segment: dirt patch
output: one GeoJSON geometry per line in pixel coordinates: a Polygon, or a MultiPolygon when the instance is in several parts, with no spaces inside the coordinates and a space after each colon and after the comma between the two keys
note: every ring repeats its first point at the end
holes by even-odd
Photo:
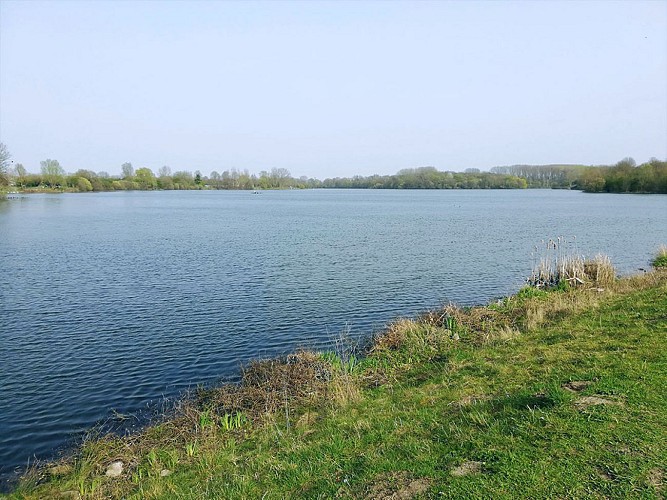
{"type": "Polygon", "coordinates": [[[593,395],[591,396],[583,396],[577,399],[574,404],[580,410],[585,410],[592,406],[604,405],[607,406],[619,406],[622,404],[620,402],[597,395],[593,395]]]}
{"type": "Polygon", "coordinates": [[[451,474],[452,476],[459,477],[468,475],[481,473],[482,471],[483,462],[475,461],[466,461],[459,466],[452,469],[451,474]]]}
{"type": "Polygon", "coordinates": [[[423,478],[414,479],[407,472],[398,472],[379,476],[368,489],[365,498],[375,500],[408,500],[427,492],[430,487],[430,480],[423,478]]]}
{"type": "Polygon", "coordinates": [[[655,488],[657,492],[662,492],[664,488],[664,472],[658,468],[654,468],[648,472],[647,480],[649,484],[655,488]]]}
{"type": "Polygon", "coordinates": [[[488,401],[489,397],[485,395],[467,395],[457,402],[451,404],[458,404],[460,407],[473,405],[484,401],[488,401]]]}
{"type": "Polygon", "coordinates": [[[566,390],[577,393],[582,391],[593,383],[590,381],[571,381],[562,385],[561,387],[566,390]]]}
{"type": "Polygon", "coordinates": [[[605,481],[614,481],[615,478],[613,474],[608,471],[604,469],[598,468],[597,473],[598,477],[599,477],[605,481]]]}

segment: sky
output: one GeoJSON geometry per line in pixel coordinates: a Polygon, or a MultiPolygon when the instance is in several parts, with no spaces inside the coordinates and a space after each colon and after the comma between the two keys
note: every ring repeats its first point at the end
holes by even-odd
{"type": "Polygon", "coordinates": [[[255,172],[286,167],[294,176],[328,177],[395,173],[402,168],[434,166],[441,170],[487,169],[499,165],[563,163],[610,164],[631,156],[640,164],[652,157],[667,159],[667,1],[520,2],[390,1],[283,2],[39,1],[0,0],[0,140],[29,172],[38,172],[41,159],[57,159],[67,172],[83,169],[119,174],[124,161],[140,167],[209,172],[235,168],[255,172]]]}

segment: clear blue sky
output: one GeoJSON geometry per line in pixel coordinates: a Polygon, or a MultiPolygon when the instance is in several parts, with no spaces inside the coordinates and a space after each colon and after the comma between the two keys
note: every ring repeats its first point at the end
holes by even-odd
{"type": "Polygon", "coordinates": [[[653,156],[667,158],[667,1],[587,2],[277,2],[188,2],[16,1],[0,0],[0,140],[30,172],[38,172],[40,159],[57,159],[69,173],[81,168],[118,174],[123,161],[140,167],[219,171],[234,167],[254,172],[275,167],[288,169],[296,176],[326,177],[393,173],[402,168],[431,165],[445,171],[521,163],[612,163],[631,155],[639,164],[653,156]]]}

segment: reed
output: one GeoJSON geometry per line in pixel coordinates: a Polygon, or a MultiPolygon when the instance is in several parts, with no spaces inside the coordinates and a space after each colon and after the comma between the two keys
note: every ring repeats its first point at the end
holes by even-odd
{"type": "Polygon", "coordinates": [[[576,237],[569,239],[560,235],[558,238],[542,242],[542,246],[535,246],[533,254],[533,269],[530,277],[527,281],[530,286],[537,288],[561,288],[578,287],[584,285],[609,286],[616,278],[616,272],[608,256],[599,254],[591,259],[587,259],[580,255],[576,246],[576,237]]]}

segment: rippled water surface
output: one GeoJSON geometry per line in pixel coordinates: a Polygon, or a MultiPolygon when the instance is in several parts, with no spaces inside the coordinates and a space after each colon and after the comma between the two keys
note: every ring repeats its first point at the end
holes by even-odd
{"type": "Polygon", "coordinates": [[[593,195],[567,191],[313,191],[267,192],[133,192],[86,194],[36,195],[0,201],[0,468],[5,474],[31,459],[48,457],[93,424],[109,418],[113,411],[131,414],[198,384],[208,384],[237,373],[241,364],[251,358],[280,354],[300,346],[324,348],[348,325],[353,335],[366,336],[389,320],[449,301],[461,304],[480,303],[517,290],[531,270],[531,249],[543,239],[560,235],[574,236],[582,254],[607,253],[622,273],[645,267],[660,243],[667,242],[667,196],[593,195]]]}

